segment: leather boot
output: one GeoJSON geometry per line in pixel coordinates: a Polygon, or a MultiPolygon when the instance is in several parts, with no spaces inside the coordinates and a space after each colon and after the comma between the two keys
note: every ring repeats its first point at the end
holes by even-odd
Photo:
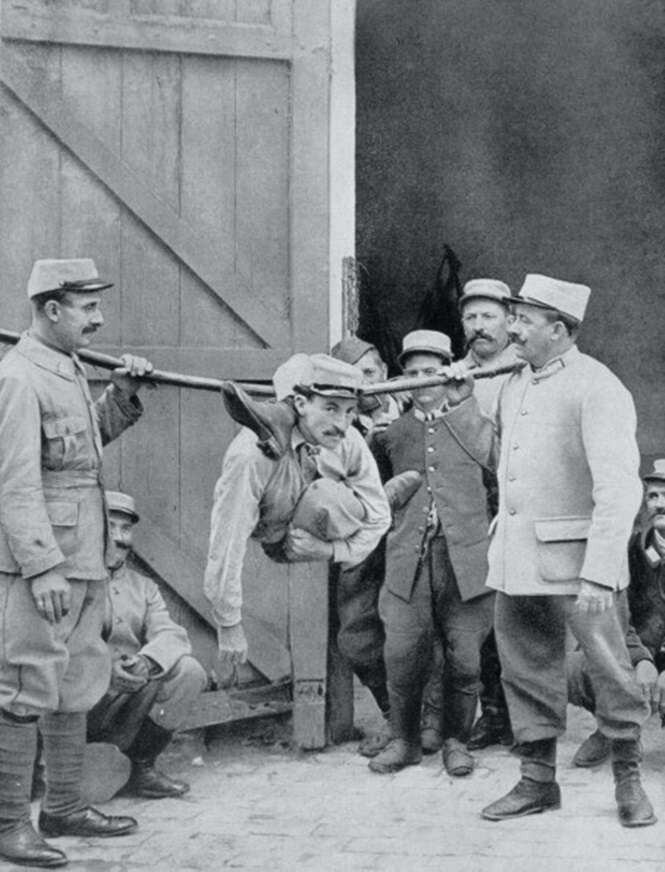
{"type": "Polygon", "coordinates": [[[450,776],[459,777],[469,775],[475,767],[475,760],[464,745],[468,740],[477,706],[477,693],[464,693],[458,690],[452,689],[452,680],[448,675],[444,682],[444,714],[443,731],[445,738],[443,745],[442,758],[445,769],[450,776]]]}
{"type": "Polygon", "coordinates": [[[369,758],[374,758],[385,749],[393,737],[388,714],[382,720],[381,725],[378,730],[367,733],[360,742],[358,748],[358,753],[363,756],[369,758]]]}
{"type": "Polygon", "coordinates": [[[443,747],[442,718],[441,711],[430,708],[426,703],[423,707],[420,732],[421,745],[423,753],[427,755],[437,753],[443,747]]]}
{"type": "Polygon", "coordinates": [[[297,421],[297,416],[291,403],[285,400],[274,402],[262,402],[254,400],[238,385],[230,381],[224,381],[222,385],[222,397],[226,410],[234,421],[252,430],[258,436],[258,446],[265,455],[272,459],[279,459],[289,446],[292,430],[297,421]]]}
{"type": "Polygon", "coordinates": [[[561,808],[561,795],[559,786],[555,780],[556,750],[556,737],[520,744],[516,750],[520,757],[521,779],[508,794],[483,809],[481,813],[483,818],[495,821],[514,818],[561,808]]]}
{"type": "Polygon", "coordinates": [[[476,721],[471,730],[467,745],[468,750],[479,750],[497,744],[506,746],[513,744],[513,737],[509,722],[500,715],[494,715],[485,711],[476,721]]]}
{"type": "Polygon", "coordinates": [[[422,759],[422,752],[419,739],[419,727],[421,700],[421,694],[407,697],[397,692],[390,687],[390,720],[393,737],[381,753],[370,760],[369,767],[373,772],[384,774],[399,771],[407,766],[419,764],[422,759]]]}
{"type": "Polygon", "coordinates": [[[612,767],[615,783],[615,795],[620,823],[626,827],[635,827],[653,825],[657,820],[651,804],[642,787],[640,778],[641,744],[638,739],[618,740],[611,740],[612,767]]]}
{"type": "Polygon", "coordinates": [[[188,792],[191,788],[186,782],[173,779],[155,768],[156,758],[169,744],[174,734],[153,722],[150,718],[146,717],[134,741],[126,753],[132,764],[132,771],[124,792],[133,795],[149,798],[179,797],[188,792]]]}
{"type": "Polygon", "coordinates": [[[603,762],[610,756],[611,746],[611,741],[598,730],[590,734],[587,738],[580,746],[573,757],[573,764],[578,767],[586,768],[596,766],[603,762]]]}
{"type": "Polygon", "coordinates": [[[36,832],[30,821],[23,821],[7,831],[0,832],[0,857],[19,865],[53,868],[64,866],[68,861],[67,856],[61,851],[53,847],[36,832]]]}

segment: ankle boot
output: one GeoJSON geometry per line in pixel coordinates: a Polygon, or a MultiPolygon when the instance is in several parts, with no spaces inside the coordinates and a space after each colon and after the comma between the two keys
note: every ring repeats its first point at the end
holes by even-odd
{"type": "Polygon", "coordinates": [[[186,782],[173,779],[155,768],[155,762],[160,753],[167,747],[173,736],[173,732],[164,729],[150,719],[146,717],[134,741],[126,753],[132,764],[131,774],[125,789],[125,793],[151,798],[177,797],[189,792],[190,786],[186,782]]]}
{"type": "Polygon", "coordinates": [[[279,459],[285,452],[288,447],[292,430],[298,418],[291,403],[285,400],[274,402],[262,402],[254,400],[238,385],[226,380],[222,385],[222,397],[226,410],[233,420],[253,431],[258,436],[258,446],[265,455],[272,459],[279,459]]]}
{"type": "Polygon", "coordinates": [[[420,745],[419,729],[420,713],[422,698],[421,694],[406,696],[397,692],[393,688],[389,688],[390,696],[390,722],[392,737],[382,752],[370,760],[369,767],[372,771],[379,773],[397,772],[406,766],[420,763],[422,759],[422,751],[420,745]]]}
{"type": "Polygon", "coordinates": [[[614,739],[611,744],[612,767],[615,783],[615,795],[620,823],[626,827],[648,826],[655,823],[657,819],[650,802],[642,787],[640,778],[641,744],[637,739],[620,740],[614,739]]]}

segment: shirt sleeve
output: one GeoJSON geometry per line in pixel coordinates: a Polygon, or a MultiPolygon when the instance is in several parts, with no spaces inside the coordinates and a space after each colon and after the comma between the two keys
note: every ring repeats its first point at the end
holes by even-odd
{"type": "Polygon", "coordinates": [[[272,462],[262,454],[256,446],[256,437],[248,430],[242,430],[229,446],[223,462],[222,473],[215,486],[207,563],[204,579],[204,592],[211,604],[214,618],[219,626],[226,627],[238,624],[241,620],[242,592],[242,571],[248,541],[259,520],[260,503],[273,467],[272,462]]]}
{"type": "Polygon", "coordinates": [[[627,560],[626,549],[642,499],[642,487],[639,477],[639,454],[636,439],[636,416],[632,398],[626,389],[613,378],[600,381],[587,391],[581,413],[581,432],[587,460],[593,481],[592,491],[593,507],[584,562],[580,574],[584,579],[616,589],[627,560]]]}
{"type": "Polygon", "coordinates": [[[172,620],[166,605],[157,585],[149,579],[143,579],[145,587],[144,644],[137,653],[147,656],[156,662],[160,668],[160,674],[168,672],[182,656],[191,654],[191,647],[186,630],[172,620]]]}
{"type": "Polygon", "coordinates": [[[376,547],[390,525],[391,518],[389,504],[382,486],[376,463],[369,448],[360,434],[350,428],[348,434],[347,481],[356,496],[365,508],[365,522],[359,530],[347,539],[333,541],[333,561],[340,564],[344,570],[360,564],[376,547]]]}
{"type": "Polygon", "coordinates": [[[6,376],[0,382],[0,522],[7,538],[8,547],[24,578],[31,578],[57,566],[65,560],[55,538],[42,488],[41,458],[41,415],[37,396],[24,380],[15,376],[6,376]]]}

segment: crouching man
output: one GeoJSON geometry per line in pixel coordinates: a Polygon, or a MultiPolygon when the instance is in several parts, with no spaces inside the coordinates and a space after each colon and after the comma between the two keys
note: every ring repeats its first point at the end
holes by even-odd
{"type": "Polygon", "coordinates": [[[112,676],[109,690],[88,715],[88,742],[110,742],[124,752],[131,762],[131,773],[125,792],[148,798],[177,797],[189,791],[189,784],[172,778],[155,768],[156,759],[167,746],[208,681],[203,668],[193,656],[186,631],[172,620],[157,585],[150,579],[126,565],[132,545],[134,527],[139,519],[133,498],[123,493],[106,491],[112,546],[109,557],[109,600],[106,626],[107,640],[112,656],[112,676]]]}

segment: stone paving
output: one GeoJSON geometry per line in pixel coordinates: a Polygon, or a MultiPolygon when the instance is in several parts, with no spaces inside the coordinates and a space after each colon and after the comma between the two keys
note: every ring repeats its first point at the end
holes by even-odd
{"type": "MultiPolygon", "coordinates": [[[[653,827],[630,830],[620,827],[616,818],[609,764],[590,770],[575,769],[570,762],[577,745],[594,726],[591,716],[570,708],[569,732],[560,744],[559,777],[563,792],[563,810],[500,823],[482,821],[479,809],[511,788],[517,777],[517,762],[506,749],[496,747],[477,753],[478,767],[471,777],[453,780],[443,772],[439,754],[394,776],[373,775],[351,743],[316,753],[300,753],[289,748],[289,722],[248,722],[219,732],[206,748],[200,735],[187,735],[163,759],[165,769],[192,782],[192,794],[181,800],[146,801],[118,797],[103,807],[106,812],[135,814],[141,825],[130,837],[107,840],[58,839],[55,843],[70,856],[68,869],[89,872],[128,872],[235,869],[262,872],[342,872],[360,870],[383,872],[417,872],[436,869],[445,872],[654,872],[665,868],[665,734],[655,716],[645,729],[645,785],[661,820],[653,827]]],[[[357,720],[362,726],[376,722],[376,714],[361,694],[357,720]]],[[[26,868],[0,863],[2,870],[26,868]]]]}

